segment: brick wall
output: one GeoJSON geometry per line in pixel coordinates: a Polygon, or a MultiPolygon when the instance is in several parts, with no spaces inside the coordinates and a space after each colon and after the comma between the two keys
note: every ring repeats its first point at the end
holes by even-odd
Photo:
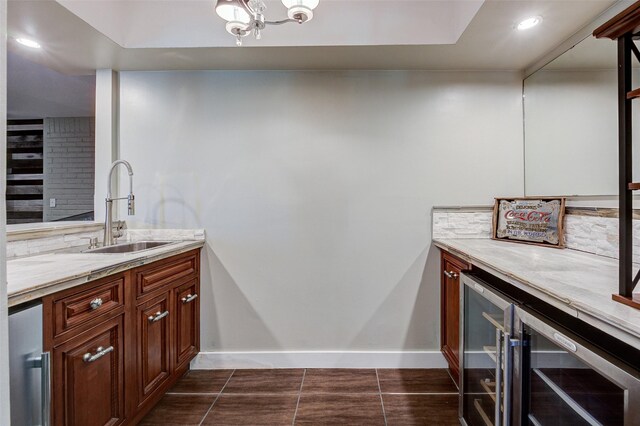
{"type": "Polygon", "coordinates": [[[94,175],[95,137],[94,130],[95,126],[93,117],[82,117],[78,118],[45,118],[44,123],[44,221],[51,221],[94,211],[94,175]],[[50,207],[50,200],[56,198],[56,207],[50,207]]]}

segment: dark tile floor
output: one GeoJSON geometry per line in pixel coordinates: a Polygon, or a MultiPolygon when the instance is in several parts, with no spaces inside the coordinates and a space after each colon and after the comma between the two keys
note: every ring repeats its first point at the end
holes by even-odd
{"type": "Polygon", "coordinates": [[[272,369],[268,370],[195,370],[187,373],[143,420],[142,425],[318,425],[459,425],[457,414],[457,388],[446,370],[387,369],[272,369]]]}

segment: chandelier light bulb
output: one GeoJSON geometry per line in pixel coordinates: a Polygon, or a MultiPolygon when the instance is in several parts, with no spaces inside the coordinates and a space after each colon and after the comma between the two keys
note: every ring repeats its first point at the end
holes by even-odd
{"type": "Polygon", "coordinates": [[[283,5],[288,8],[288,18],[295,21],[299,23],[303,23],[309,21],[313,18],[313,10],[319,5],[319,0],[282,0],[283,5]]]}
{"type": "Polygon", "coordinates": [[[298,23],[302,23],[310,21],[313,17],[313,10],[303,6],[295,6],[288,9],[288,17],[289,19],[297,21],[298,23]]]}
{"type": "Polygon", "coordinates": [[[247,24],[237,21],[229,21],[231,22],[227,22],[226,27],[227,32],[234,36],[243,36],[247,34],[247,24]]]}
{"type": "Polygon", "coordinates": [[[289,9],[293,7],[303,7],[308,9],[313,10],[319,5],[319,0],[282,0],[283,5],[289,9]]]}
{"type": "Polygon", "coordinates": [[[248,25],[251,22],[252,18],[247,9],[244,0],[218,0],[216,6],[216,13],[223,19],[230,22],[241,22],[248,25]]]}

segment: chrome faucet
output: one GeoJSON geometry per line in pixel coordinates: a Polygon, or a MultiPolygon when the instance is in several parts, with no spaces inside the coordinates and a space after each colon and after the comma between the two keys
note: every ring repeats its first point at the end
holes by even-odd
{"type": "Polygon", "coordinates": [[[132,182],[133,172],[130,164],[124,160],[116,160],[111,166],[108,177],[107,190],[107,196],[105,200],[106,204],[106,209],[104,233],[103,246],[109,246],[115,244],[115,239],[113,233],[113,222],[112,209],[114,200],[121,200],[125,199],[128,200],[128,215],[135,215],[135,200],[132,189],[133,187],[132,182]],[[127,169],[129,177],[129,183],[130,189],[128,197],[112,198],[111,186],[113,171],[120,164],[124,165],[127,169]]]}

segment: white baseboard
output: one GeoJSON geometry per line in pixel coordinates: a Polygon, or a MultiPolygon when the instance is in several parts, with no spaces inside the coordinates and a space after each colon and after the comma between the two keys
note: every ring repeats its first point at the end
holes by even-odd
{"type": "Polygon", "coordinates": [[[437,351],[284,351],[268,351],[266,352],[201,352],[191,363],[192,369],[243,368],[241,369],[262,368],[423,368],[427,369],[440,368],[446,368],[447,364],[441,352],[437,351]]]}

